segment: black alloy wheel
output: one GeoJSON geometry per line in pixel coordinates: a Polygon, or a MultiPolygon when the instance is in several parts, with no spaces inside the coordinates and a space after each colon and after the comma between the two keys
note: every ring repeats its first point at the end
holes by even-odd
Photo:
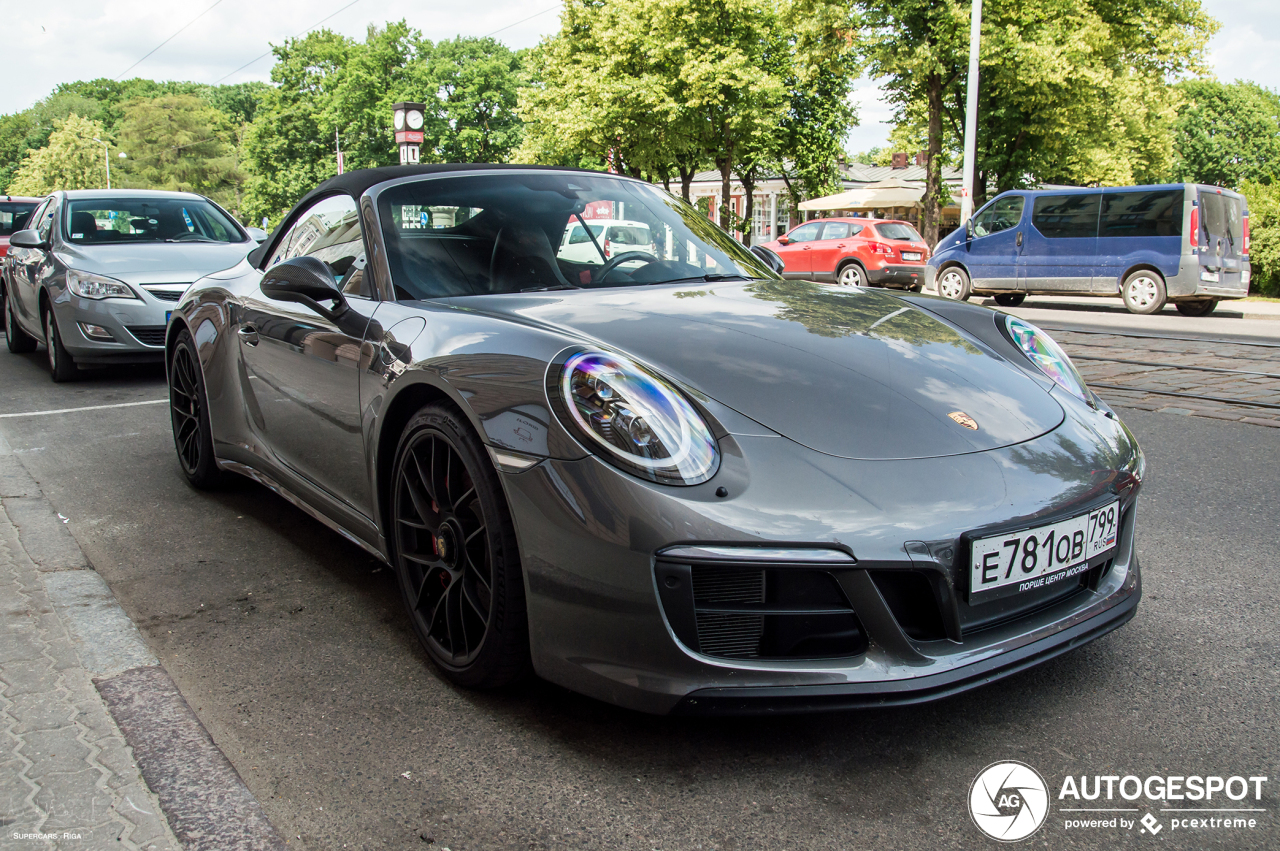
{"type": "Polygon", "coordinates": [[[63,345],[55,314],[51,305],[45,312],[45,340],[48,363],[52,380],[56,383],[72,381],[79,377],[80,372],[73,358],[63,345]]]}
{"type": "Polygon", "coordinates": [[[998,305],[1005,307],[1016,307],[1022,304],[1025,300],[1027,294],[1021,293],[999,293],[994,296],[994,299],[998,305]]]}
{"type": "Polygon", "coordinates": [[[3,312],[4,329],[7,347],[11,353],[28,353],[35,350],[37,346],[37,340],[24,332],[17,324],[8,304],[7,292],[0,294],[0,308],[3,312]]]}
{"type": "Polygon", "coordinates": [[[416,632],[431,658],[449,679],[465,687],[496,688],[523,677],[530,669],[526,610],[515,535],[496,474],[482,445],[456,410],[438,403],[424,408],[407,424],[396,454],[391,505],[393,557],[402,593],[416,632]]]}
{"type": "Polygon", "coordinates": [[[168,372],[171,420],[175,446],[180,466],[187,480],[196,488],[206,490],[216,488],[222,482],[222,475],[214,457],[206,396],[202,374],[191,335],[185,329],[178,336],[170,362],[168,372]]]}

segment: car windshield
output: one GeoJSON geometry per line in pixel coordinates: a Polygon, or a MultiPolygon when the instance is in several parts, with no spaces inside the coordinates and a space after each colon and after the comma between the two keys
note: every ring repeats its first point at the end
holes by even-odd
{"type": "Polygon", "coordinates": [[[68,202],[64,221],[65,239],[74,244],[161,242],[187,242],[236,243],[245,241],[247,237],[235,223],[217,207],[205,200],[193,198],[123,198],[76,199],[68,202]]]}
{"type": "Polygon", "coordinates": [[[884,223],[876,226],[879,233],[886,239],[904,241],[922,241],[921,236],[909,225],[898,223],[884,223]]]}
{"type": "Polygon", "coordinates": [[[27,220],[38,204],[38,202],[0,202],[0,236],[10,236],[15,232],[26,227],[27,220]]]}
{"type": "Polygon", "coordinates": [[[431,178],[391,186],[379,195],[378,207],[397,296],[405,300],[588,287],[615,287],[687,281],[738,279],[778,279],[777,275],[692,206],[655,187],[628,179],[580,173],[517,173],[431,178]]]}

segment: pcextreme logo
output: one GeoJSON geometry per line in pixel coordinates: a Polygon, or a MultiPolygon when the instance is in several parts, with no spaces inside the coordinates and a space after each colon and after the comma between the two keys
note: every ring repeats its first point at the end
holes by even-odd
{"type": "MultiPolygon", "coordinates": [[[[1215,833],[1256,830],[1268,809],[1261,806],[1268,777],[1255,775],[1156,775],[1144,777],[1117,774],[1065,776],[1057,793],[1057,817],[1066,831],[1124,831],[1152,837],[1167,829],[1171,832],[1215,833]]],[[[1034,835],[1049,818],[1051,802],[1048,784],[1035,768],[1017,761],[1001,761],[985,767],[971,783],[968,802],[971,818],[982,834],[1001,842],[1016,842],[1034,835]]]]}

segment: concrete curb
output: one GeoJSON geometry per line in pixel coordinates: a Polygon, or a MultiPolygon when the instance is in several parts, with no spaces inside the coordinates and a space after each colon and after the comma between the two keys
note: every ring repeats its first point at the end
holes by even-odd
{"type": "Polygon", "coordinates": [[[275,851],[286,848],[258,802],[173,683],[103,579],[95,571],[62,521],[6,441],[0,436],[0,504],[15,530],[19,545],[36,568],[52,608],[72,638],[80,665],[93,678],[93,683],[130,748],[144,780],[156,796],[172,833],[188,851],[275,851]]]}

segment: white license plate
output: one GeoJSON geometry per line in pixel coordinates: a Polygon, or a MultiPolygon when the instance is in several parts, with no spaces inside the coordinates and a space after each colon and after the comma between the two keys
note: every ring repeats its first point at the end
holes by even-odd
{"type": "Polygon", "coordinates": [[[919,261],[922,256],[920,252],[912,252],[902,251],[902,257],[904,261],[919,261]]]}
{"type": "Polygon", "coordinates": [[[1116,547],[1120,512],[1118,500],[1074,518],[1043,526],[981,538],[972,542],[971,555],[969,603],[974,604],[1025,592],[1033,592],[1077,577],[1086,570],[1091,559],[1116,547]]]}
{"type": "Polygon", "coordinates": [[[1219,272],[1205,269],[1202,269],[1200,273],[1200,278],[1202,281],[1214,283],[1219,281],[1219,272]]]}

